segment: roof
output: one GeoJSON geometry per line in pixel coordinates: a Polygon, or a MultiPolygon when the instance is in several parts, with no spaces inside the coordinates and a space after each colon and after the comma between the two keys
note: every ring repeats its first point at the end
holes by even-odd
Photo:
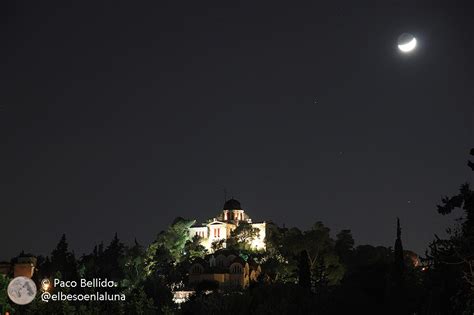
{"type": "Polygon", "coordinates": [[[233,198],[226,201],[223,207],[223,210],[241,210],[242,208],[242,207],[239,201],[233,198]]]}
{"type": "Polygon", "coordinates": [[[205,257],[207,258],[211,258],[209,257],[213,256],[217,257],[219,255],[223,255],[226,257],[230,255],[239,256],[239,252],[231,249],[223,248],[221,249],[220,249],[211,254],[209,254],[205,257]]]}
{"type": "Polygon", "coordinates": [[[242,257],[238,256],[236,257],[232,260],[231,264],[235,263],[239,263],[244,266],[246,262],[245,261],[242,257]]]}
{"type": "Polygon", "coordinates": [[[191,265],[197,264],[201,264],[203,267],[208,266],[208,262],[204,259],[199,257],[195,257],[191,262],[191,265]]]}

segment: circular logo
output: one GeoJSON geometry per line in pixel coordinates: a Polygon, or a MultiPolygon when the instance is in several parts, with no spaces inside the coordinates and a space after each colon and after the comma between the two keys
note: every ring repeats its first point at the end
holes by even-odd
{"type": "Polygon", "coordinates": [[[43,291],[48,291],[51,285],[50,280],[46,278],[41,281],[41,286],[43,291]]]}
{"type": "Polygon", "coordinates": [[[7,291],[9,298],[15,303],[19,305],[25,305],[31,303],[36,296],[37,290],[35,283],[30,279],[26,277],[21,276],[15,278],[11,280],[8,286],[7,291]]]}

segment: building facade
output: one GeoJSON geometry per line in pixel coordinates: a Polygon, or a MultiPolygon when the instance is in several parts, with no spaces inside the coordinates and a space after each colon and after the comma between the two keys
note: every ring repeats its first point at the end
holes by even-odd
{"type": "Polygon", "coordinates": [[[218,283],[220,288],[247,288],[252,281],[256,281],[261,272],[261,267],[250,257],[245,260],[236,252],[231,250],[221,249],[210,255],[207,255],[204,259],[198,258],[193,261],[189,270],[189,284],[192,286],[201,282],[206,281],[214,282],[218,283]]]}
{"type": "Polygon", "coordinates": [[[200,237],[201,243],[209,252],[212,252],[212,244],[218,241],[222,241],[223,248],[226,248],[226,240],[230,237],[230,233],[240,224],[244,222],[259,230],[258,236],[251,240],[250,248],[257,250],[265,250],[266,224],[265,222],[257,223],[253,223],[251,219],[242,208],[240,202],[234,199],[231,199],[225,202],[223,209],[218,215],[207,222],[200,225],[194,225],[189,230],[190,236],[191,238],[196,236],[200,237]]]}
{"type": "Polygon", "coordinates": [[[14,259],[13,263],[5,262],[0,262],[0,274],[16,277],[23,276],[31,279],[36,269],[37,260],[36,257],[30,256],[19,256],[14,259]]]}

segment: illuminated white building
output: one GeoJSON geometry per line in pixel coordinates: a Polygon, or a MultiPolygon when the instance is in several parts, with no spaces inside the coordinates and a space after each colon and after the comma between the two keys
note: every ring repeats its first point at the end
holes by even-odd
{"type": "Polygon", "coordinates": [[[265,250],[266,223],[252,223],[252,221],[242,208],[240,202],[234,199],[231,199],[225,202],[222,212],[216,217],[201,225],[194,225],[189,229],[190,237],[199,236],[201,239],[201,244],[210,252],[212,252],[212,243],[218,241],[223,240],[223,247],[226,248],[226,240],[230,237],[230,233],[242,222],[250,223],[253,228],[257,228],[259,231],[258,236],[251,241],[251,248],[258,250],[265,250]]]}

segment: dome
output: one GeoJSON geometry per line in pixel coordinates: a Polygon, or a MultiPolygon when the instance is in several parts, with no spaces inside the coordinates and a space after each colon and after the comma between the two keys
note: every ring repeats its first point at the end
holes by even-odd
{"type": "Polygon", "coordinates": [[[240,202],[234,199],[229,199],[229,200],[225,202],[223,209],[224,210],[241,210],[242,208],[240,202]]]}

